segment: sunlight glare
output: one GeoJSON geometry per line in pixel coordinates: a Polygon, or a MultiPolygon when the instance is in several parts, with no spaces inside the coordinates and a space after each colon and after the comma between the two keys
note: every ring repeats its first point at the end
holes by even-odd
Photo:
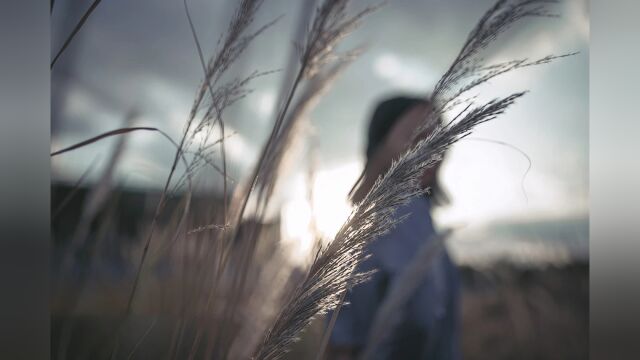
{"type": "Polygon", "coordinates": [[[293,262],[302,263],[308,259],[313,248],[314,240],[312,225],[315,225],[317,233],[325,244],[331,241],[349,215],[352,209],[347,197],[352,185],[359,175],[361,170],[360,162],[355,161],[331,168],[319,170],[314,178],[313,185],[312,205],[309,201],[304,177],[300,175],[297,180],[297,186],[292,186],[294,193],[292,199],[285,203],[282,210],[281,221],[283,244],[287,249],[293,262]]]}

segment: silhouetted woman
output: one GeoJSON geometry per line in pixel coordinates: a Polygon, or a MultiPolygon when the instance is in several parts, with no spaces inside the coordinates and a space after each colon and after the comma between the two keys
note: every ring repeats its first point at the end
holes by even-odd
{"type": "MultiPolygon", "coordinates": [[[[420,247],[435,234],[430,213],[433,206],[440,205],[448,200],[436,180],[439,164],[424,172],[421,182],[422,187],[431,189],[429,195],[416,197],[396,212],[397,217],[408,216],[388,232],[372,242],[365,251],[372,256],[360,266],[359,271],[378,270],[369,281],[355,287],[346,294],[345,303],[341,308],[331,335],[328,354],[331,359],[357,359],[366,344],[368,334],[377,311],[392,284],[420,247]]],[[[401,320],[384,342],[376,349],[376,359],[420,359],[439,360],[460,359],[459,338],[459,281],[455,267],[445,249],[435,259],[426,274],[424,280],[405,305],[401,314],[401,320]]],[[[421,98],[395,97],[382,102],[376,107],[368,129],[367,162],[363,175],[354,188],[352,199],[356,203],[366,195],[377,178],[387,170],[392,162],[411,146],[412,135],[431,109],[430,104],[421,98]]]]}

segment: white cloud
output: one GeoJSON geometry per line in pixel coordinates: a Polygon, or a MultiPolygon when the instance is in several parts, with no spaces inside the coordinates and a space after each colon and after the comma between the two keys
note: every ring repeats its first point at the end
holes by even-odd
{"type": "Polygon", "coordinates": [[[586,211],[587,207],[586,195],[567,189],[571,185],[557,174],[535,165],[522,181],[528,163],[523,159],[519,160],[511,156],[510,152],[501,147],[482,147],[480,152],[475,144],[462,142],[456,145],[450,152],[441,170],[441,179],[452,198],[452,205],[438,211],[436,216],[440,224],[479,224],[503,218],[527,218],[565,216],[586,211]]]}
{"type": "Polygon", "coordinates": [[[259,92],[256,96],[256,100],[252,103],[252,107],[259,116],[264,119],[269,117],[273,112],[275,108],[276,95],[273,91],[269,90],[259,92]]]}
{"type": "Polygon", "coordinates": [[[373,65],[373,70],[375,75],[384,80],[389,82],[394,86],[400,87],[405,89],[417,91],[425,91],[431,88],[437,80],[437,75],[426,66],[424,61],[403,56],[401,57],[392,53],[383,53],[374,60],[373,65]]]}

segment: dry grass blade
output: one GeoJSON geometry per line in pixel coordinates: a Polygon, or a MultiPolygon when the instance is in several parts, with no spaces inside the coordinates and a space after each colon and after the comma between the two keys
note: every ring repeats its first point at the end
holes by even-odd
{"type": "MultiPolygon", "coordinates": [[[[102,0],[94,0],[93,2],[74,28],[71,33],[67,38],[61,48],[54,57],[50,65],[51,70],[59,58],[69,45],[73,39],[82,27],[92,13],[102,0]]],[[[53,9],[54,4],[53,0],[51,2],[51,12],[53,9]]]]}
{"type": "Polygon", "coordinates": [[[132,132],[137,131],[153,131],[158,132],[171,142],[176,146],[179,146],[173,139],[160,129],[153,127],[128,127],[124,128],[121,128],[109,131],[64,148],[53,152],[49,155],[52,157],[74,150],[78,149],[96,142],[113,136],[122,135],[132,132]]]}
{"type": "Polygon", "coordinates": [[[528,203],[528,197],[524,183],[526,178],[528,174],[532,168],[533,163],[530,157],[526,152],[519,148],[511,144],[505,142],[492,139],[474,137],[472,138],[468,137],[464,140],[469,141],[469,140],[474,141],[485,142],[500,145],[506,147],[515,151],[524,157],[527,162],[527,167],[524,172],[521,179],[521,188],[524,198],[528,203]]]}

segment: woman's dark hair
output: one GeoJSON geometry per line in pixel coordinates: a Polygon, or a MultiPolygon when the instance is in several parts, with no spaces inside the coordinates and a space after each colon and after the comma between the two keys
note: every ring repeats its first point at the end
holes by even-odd
{"type": "MultiPolygon", "coordinates": [[[[404,113],[414,106],[420,104],[429,104],[426,98],[403,96],[395,96],[382,101],[376,107],[369,123],[366,152],[367,161],[369,161],[376,149],[381,145],[391,129],[396,122],[404,113]]],[[[439,182],[437,175],[431,187],[431,200],[434,205],[443,205],[448,203],[449,199],[439,182]]]]}

